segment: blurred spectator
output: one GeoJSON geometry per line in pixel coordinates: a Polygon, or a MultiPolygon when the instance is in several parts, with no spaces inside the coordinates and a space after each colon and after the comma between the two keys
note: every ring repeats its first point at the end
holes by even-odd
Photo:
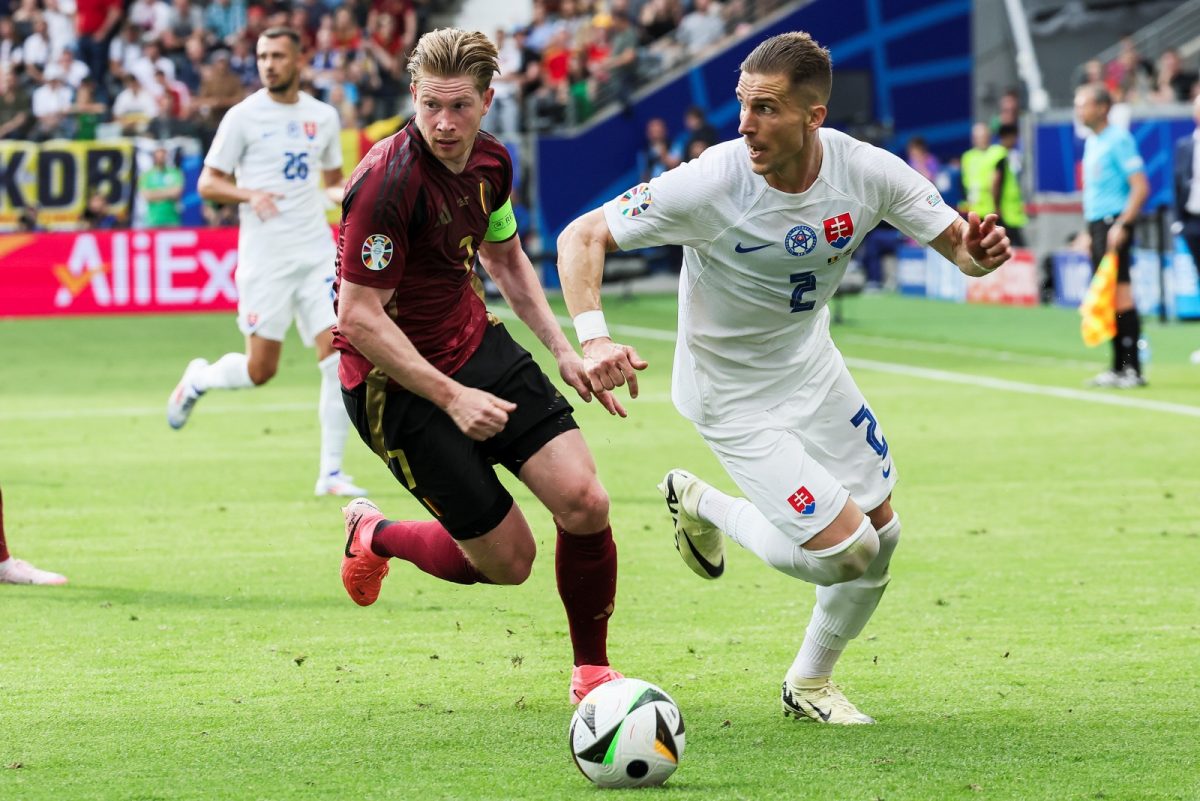
{"type": "Polygon", "coordinates": [[[10,17],[0,16],[0,71],[14,71],[22,65],[23,61],[21,46],[21,40],[18,35],[14,23],[10,17]]]}
{"type": "Polygon", "coordinates": [[[1008,88],[1000,95],[997,114],[991,120],[990,127],[992,134],[998,136],[1002,126],[1010,125],[1019,127],[1021,110],[1020,93],[1016,88],[1008,88]]]}
{"type": "Polygon", "coordinates": [[[213,59],[201,81],[200,90],[193,102],[194,118],[200,126],[202,140],[207,144],[225,112],[245,96],[245,92],[240,80],[230,69],[228,54],[219,50],[213,55],[213,59]]]}
{"type": "Polygon", "coordinates": [[[591,25],[591,18],[586,7],[586,0],[562,0],[559,7],[560,24],[568,31],[568,37],[573,48],[578,48],[585,45],[591,25]]]}
{"type": "Polygon", "coordinates": [[[378,87],[374,93],[375,107],[372,111],[372,119],[394,116],[399,111],[401,95],[407,85],[406,56],[407,51],[405,41],[397,27],[396,18],[389,14],[377,14],[373,18],[371,35],[366,39],[366,50],[375,64],[378,81],[378,87]]]}
{"type": "Polygon", "coordinates": [[[0,139],[22,139],[27,136],[32,127],[31,99],[9,69],[0,67],[0,139]]]}
{"type": "Polygon", "coordinates": [[[1021,186],[1021,176],[1023,165],[1022,154],[1017,146],[1019,134],[1017,124],[1005,123],[1000,127],[998,146],[1004,149],[1004,153],[997,162],[992,191],[995,206],[1000,216],[1000,224],[1006,228],[1011,244],[1015,247],[1026,247],[1026,242],[1022,231],[1028,222],[1021,186]]]}
{"type": "Polygon", "coordinates": [[[38,0],[20,0],[16,9],[12,12],[11,17],[16,27],[18,37],[23,40],[27,38],[33,31],[36,20],[40,18],[38,0]]]}
{"type": "Polygon", "coordinates": [[[961,162],[959,156],[951,156],[945,163],[944,168],[936,184],[945,201],[951,208],[962,209],[965,202],[965,195],[963,186],[961,162]]]}
{"type": "Polygon", "coordinates": [[[47,65],[44,73],[47,80],[52,74],[74,91],[78,89],[83,80],[89,77],[90,71],[84,63],[76,59],[71,50],[63,50],[54,62],[47,65]]]}
{"type": "Polygon", "coordinates": [[[938,160],[929,150],[925,140],[919,136],[914,136],[907,142],[907,164],[932,183],[937,184],[941,166],[938,160]]]}
{"type": "Polygon", "coordinates": [[[601,68],[603,76],[600,86],[604,101],[615,100],[627,103],[636,82],[636,68],[638,53],[638,36],[631,24],[629,17],[623,13],[614,11],[611,15],[611,23],[608,36],[609,53],[601,68]]]}
{"type": "Polygon", "coordinates": [[[45,20],[38,13],[34,18],[32,25],[32,33],[23,40],[21,48],[21,59],[24,65],[27,79],[40,83],[43,79],[44,69],[51,59],[51,53],[45,20]]]}
{"type": "Polygon", "coordinates": [[[75,50],[77,37],[75,20],[73,14],[64,13],[61,9],[59,0],[42,0],[43,6],[42,16],[46,23],[51,56],[53,60],[65,50],[75,50]]]}
{"type": "Polygon", "coordinates": [[[591,117],[595,110],[595,84],[589,69],[587,53],[581,50],[572,52],[567,78],[568,84],[568,122],[573,125],[581,124],[591,117]]]}
{"type": "Polygon", "coordinates": [[[168,163],[167,151],[164,146],[160,145],[154,150],[152,167],[140,175],[138,182],[139,193],[146,202],[145,226],[150,228],[177,227],[181,224],[179,204],[183,189],[183,173],[175,165],[168,163]]]}
{"type": "Polygon", "coordinates": [[[159,105],[156,99],[133,74],[127,74],[124,80],[124,89],[117,95],[112,107],[112,113],[114,120],[120,127],[122,133],[126,135],[139,135],[146,132],[159,113],[159,105]]]}
{"type": "Polygon", "coordinates": [[[558,32],[567,29],[556,16],[549,14],[545,0],[533,0],[532,19],[529,25],[528,46],[539,53],[545,51],[558,32]]]}
{"type": "Polygon", "coordinates": [[[704,110],[698,106],[692,105],[686,111],[684,117],[684,130],[678,138],[672,152],[676,161],[689,160],[694,157],[692,153],[697,152],[696,147],[697,143],[703,143],[704,147],[700,148],[699,152],[719,142],[717,131],[707,120],[704,110]]]}
{"type": "Polygon", "coordinates": [[[345,60],[343,52],[333,46],[333,33],[331,27],[322,27],[316,33],[316,48],[311,57],[309,65],[309,71],[313,86],[320,91],[323,99],[327,99],[330,88],[335,82],[335,70],[344,66],[345,60]]]}
{"type": "Polygon", "coordinates": [[[204,27],[211,37],[213,45],[218,43],[229,45],[236,39],[247,24],[247,13],[245,0],[210,0],[204,15],[204,27]]]}
{"type": "Polygon", "coordinates": [[[1185,103],[1191,100],[1193,91],[1198,79],[1197,72],[1184,70],[1178,51],[1174,49],[1167,49],[1160,55],[1154,90],[1150,99],[1160,103],[1185,103]]]}
{"type": "Polygon", "coordinates": [[[206,51],[202,35],[193,35],[185,41],[183,57],[176,62],[176,78],[187,87],[190,94],[194,95],[199,92],[201,80],[206,66],[206,51]]]}
{"type": "Polygon", "coordinates": [[[172,34],[180,39],[186,39],[195,31],[203,31],[205,26],[204,12],[198,7],[192,4],[190,0],[172,0],[167,17],[167,28],[172,34]]]}
{"type": "Polygon", "coordinates": [[[493,102],[485,121],[485,128],[500,138],[516,135],[519,125],[519,106],[521,51],[514,37],[509,36],[505,30],[499,28],[495,35],[494,40],[499,52],[498,63],[499,73],[493,78],[492,85],[494,92],[493,102]]]}
{"type": "Polygon", "coordinates": [[[162,0],[132,0],[127,9],[128,18],[143,34],[157,40],[170,25],[170,7],[162,0]]]}
{"type": "Polygon", "coordinates": [[[175,63],[161,53],[161,45],[155,40],[146,40],[144,44],[141,53],[133,62],[129,69],[130,73],[138,79],[142,86],[152,93],[157,92],[157,83],[155,79],[155,72],[164,71],[170,79],[175,79],[175,63]]]}
{"type": "Polygon", "coordinates": [[[108,102],[108,76],[109,46],[121,22],[122,0],[76,0],[76,41],[79,51],[79,60],[84,62],[96,83],[96,97],[102,102],[108,102]]]}
{"type": "Polygon", "coordinates": [[[96,139],[98,126],[108,112],[108,106],[96,97],[96,83],[90,78],[85,78],[76,91],[71,113],[74,117],[75,128],[74,139],[81,141],[92,141],[96,139]]]}
{"type": "Polygon", "coordinates": [[[36,120],[35,135],[37,139],[48,139],[69,136],[70,113],[73,101],[73,92],[57,75],[50,75],[46,81],[34,91],[32,98],[32,112],[36,120]]]}
{"type": "Polygon", "coordinates": [[[642,6],[639,16],[639,22],[644,34],[644,41],[648,44],[652,44],[676,30],[683,18],[683,9],[679,0],[649,0],[642,6]]]}
{"type": "Polygon", "coordinates": [[[1128,102],[1134,103],[1146,98],[1151,91],[1154,71],[1153,64],[1141,56],[1131,36],[1126,35],[1120,39],[1120,49],[1116,58],[1105,66],[1105,82],[1110,94],[1120,93],[1128,102]]]}
{"type": "Polygon", "coordinates": [[[234,41],[229,59],[230,70],[236,75],[244,88],[251,89],[257,89],[260,83],[257,67],[256,54],[250,42],[244,38],[239,38],[234,41]]]}
{"type": "Polygon", "coordinates": [[[1080,85],[1097,84],[1104,83],[1104,76],[1105,72],[1103,63],[1097,59],[1091,59],[1084,64],[1083,74],[1080,80],[1080,85]]]}
{"type": "Polygon", "coordinates": [[[169,78],[164,71],[159,70],[155,72],[156,83],[154,92],[159,106],[158,120],[163,123],[161,132],[168,136],[181,135],[187,133],[185,125],[191,114],[191,98],[189,90],[182,82],[169,78]]]}
{"type": "Polygon", "coordinates": [[[116,228],[121,226],[121,220],[111,211],[103,191],[97,190],[90,195],[82,217],[83,228],[90,230],[104,230],[116,228]]]}
{"type": "Polygon", "coordinates": [[[658,117],[648,120],[646,128],[646,141],[638,156],[639,175],[642,182],[647,182],[674,167],[679,162],[670,154],[670,148],[668,131],[665,121],[658,117]]]}
{"type": "Polygon", "coordinates": [[[1004,154],[1003,148],[992,144],[989,126],[985,123],[979,122],[972,126],[971,134],[972,148],[964,153],[961,160],[963,186],[966,194],[963,211],[975,211],[981,218],[996,211],[993,189],[996,166],[1004,154]]]}
{"type": "Polygon", "coordinates": [[[725,36],[725,23],[718,5],[711,0],[695,0],[693,11],[683,17],[676,32],[675,37],[689,56],[695,56],[716,44],[725,36]]]}
{"type": "Polygon", "coordinates": [[[346,6],[341,6],[334,12],[332,36],[333,45],[347,55],[355,54],[362,44],[362,37],[361,30],[356,23],[351,10],[346,6]]]}
{"type": "Polygon", "coordinates": [[[115,79],[117,83],[123,85],[125,75],[129,74],[134,66],[142,57],[141,35],[137,27],[127,21],[121,28],[119,35],[112,38],[108,47],[108,70],[115,79]]]}

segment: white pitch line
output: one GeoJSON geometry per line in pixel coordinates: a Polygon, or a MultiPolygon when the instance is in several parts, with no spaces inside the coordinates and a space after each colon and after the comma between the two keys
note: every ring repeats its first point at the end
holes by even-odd
{"type": "Polygon", "coordinates": [[[944,343],[938,343],[907,339],[897,339],[857,334],[840,333],[835,341],[879,346],[907,350],[912,350],[968,356],[1010,363],[1089,369],[1095,369],[1098,363],[1050,356],[1043,356],[944,343]]]}

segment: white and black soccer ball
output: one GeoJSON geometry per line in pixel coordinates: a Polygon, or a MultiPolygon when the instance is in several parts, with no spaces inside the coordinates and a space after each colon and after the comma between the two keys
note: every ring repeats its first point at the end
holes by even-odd
{"type": "Polygon", "coordinates": [[[590,780],[601,787],[616,788],[661,785],[676,769],[685,747],[684,722],[679,709],[669,695],[657,686],[638,679],[623,678],[604,683],[591,691],[579,704],[571,719],[569,737],[573,758],[580,771],[590,780]]]}

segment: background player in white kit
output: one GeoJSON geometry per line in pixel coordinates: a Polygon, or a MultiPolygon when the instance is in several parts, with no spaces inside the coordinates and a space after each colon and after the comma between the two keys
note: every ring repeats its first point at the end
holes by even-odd
{"type": "Polygon", "coordinates": [[[228,111],[218,129],[197,186],[202,197],[213,202],[241,204],[236,281],[239,296],[238,325],[246,339],[246,353],[228,353],[213,363],[201,358],[192,359],[168,401],[167,418],[172,428],[182,428],[200,396],[210,389],[241,389],[264,384],[276,374],[284,337],[294,318],[304,344],[315,345],[321,377],[319,416],[321,431],[320,471],[314,491],[318,495],[359,496],[367,493],[340,470],[350,423],[342,402],[338,372],[339,353],[333,349],[331,329],[337,321],[331,301],[336,249],[325,215],[326,202],[340,205],[344,189],[339,120],[334,108],[299,90],[301,50],[299,34],[288,28],[270,28],[257,41],[257,65],[263,87],[228,111]]]}
{"type": "Polygon", "coordinates": [[[943,202],[935,187],[892,154],[822,126],[832,82],[829,54],[805,33],[787,33],[764,41],[743,61],[737,89],[742,140],[726,142],[575,220],[559,239],[559,266],[567,306],[573,316],[595,390],[628,384],[636,398],[636,369],[644,365],[630,347],[611,341],[599,306],[605,251],[671,244],[685,245],[672,393],[676,407],[692,422],[747,498],[732,498],[682,470],[671,470],[660,486],[675,522],[677,547],[688,566],[703,578],[717,578],[725,569],[722,532],[778,570],[818,585],[817,602],[802,645],[783,683],[784,715],[836,724],[872,723],[829,681],[837,658],[869,620],[889,580],[888,565],[899,538],[900,522],[889,502],[897,475],[884,434],[830,338],[827,301],[837,287],[851,252],[881,219],[934,248],[971,277],[989,274],[1011,256],[1009,241],[993,215],[964,221],[943,202]]]}

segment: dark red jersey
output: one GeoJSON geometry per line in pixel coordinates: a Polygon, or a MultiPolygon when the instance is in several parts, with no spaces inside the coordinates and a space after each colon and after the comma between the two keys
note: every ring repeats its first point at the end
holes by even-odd
{"type": "MultiPolygon", "coordinates": [[[[512,163],[506,148],[486,132],[479,132],[466,167],[455,175],[430,152],[412,120],[400,132],[376,144],[361,161],[348,181],[339,233],[335,284],[335,308],[342,281],[394,291],[384,308],[424,358],[448,375],[457,371],[478,347],[488,322],[479,284],[473,272],[475,255],[488,230],[490,214],[508,201],[512,183],[512,163]]],[[[351,389],[361,384],[373,366],[335,327],[333,344],[342,354],[340,373],[342,384],[351,389]]]]}

